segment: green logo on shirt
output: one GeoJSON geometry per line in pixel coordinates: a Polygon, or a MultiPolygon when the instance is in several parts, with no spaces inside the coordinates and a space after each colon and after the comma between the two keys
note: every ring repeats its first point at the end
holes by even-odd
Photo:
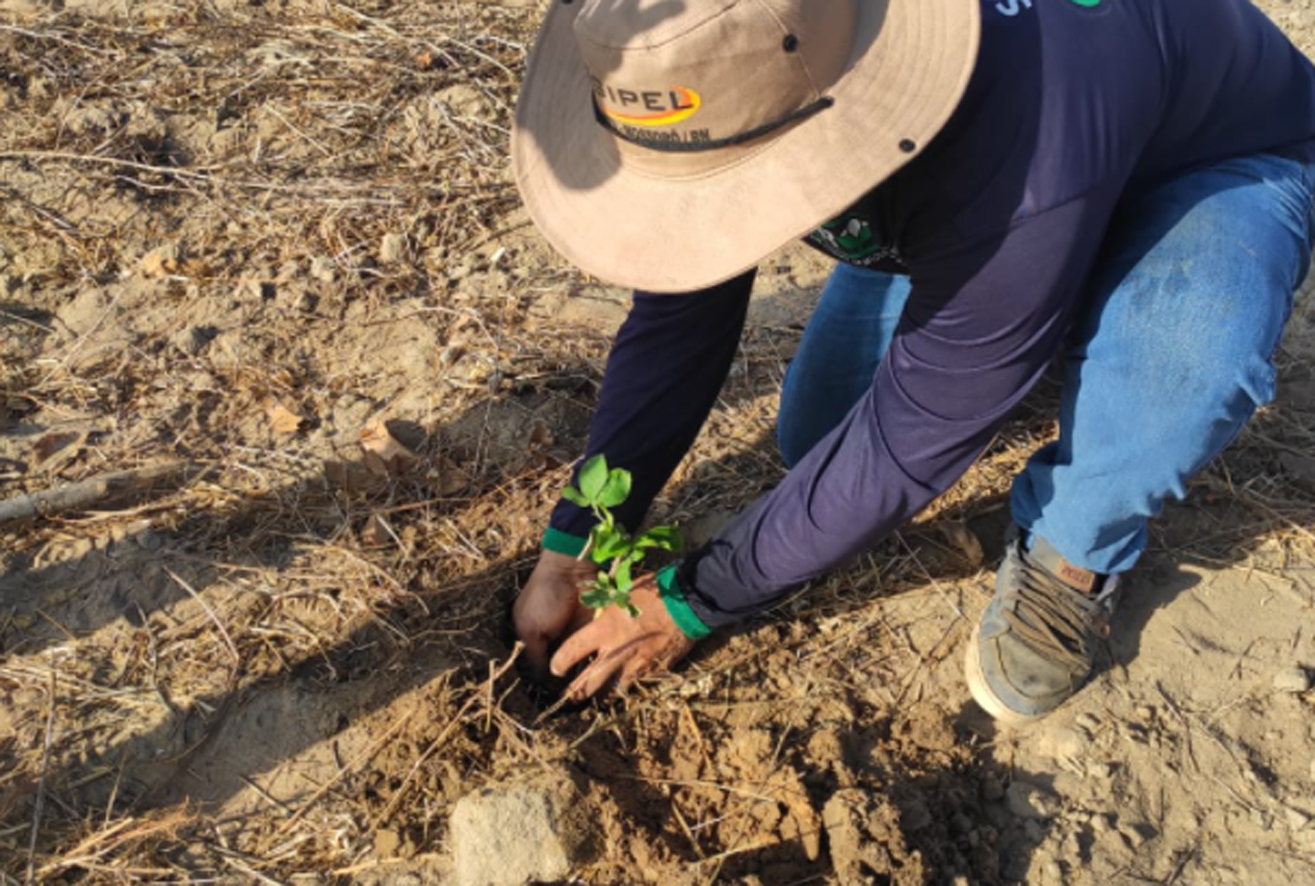
{"type": "MultiPolygon", "coordinates": [[[[993,5],[997,12],[1007,17],[1016,17],[1025,10],[1032,10],[1035,0],[1001,0],[993,5]]],[[[1069,0],[1072,4],[1089,9],[1097,7],[1101,4],[1102,0],[1069,0]]]]}

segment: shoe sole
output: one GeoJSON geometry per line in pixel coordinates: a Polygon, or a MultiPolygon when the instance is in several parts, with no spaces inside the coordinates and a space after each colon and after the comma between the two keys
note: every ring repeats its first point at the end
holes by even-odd
{"type": "Polygon", "coordinates": [[[1045,714],[1029,716],[1018,712],[1006,706],[991,689],[984,676],[980,661],[980,622],[974,630],[965,655],[965,673],[970,693],[978,705],[995,720],[1008,726],[1018,728],[1030,725],[1044,718],[1045,714]]]}

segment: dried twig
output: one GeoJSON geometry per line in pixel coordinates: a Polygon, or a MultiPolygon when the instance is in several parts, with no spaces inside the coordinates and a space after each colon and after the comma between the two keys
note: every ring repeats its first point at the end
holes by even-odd
{"type": "Polygon", "coordinates": [[[148,484],[164,480],[174,480],[194,470],[196,466],[189,462],[173,462],[107,474],[74,483],[67,486],[12,498],[0,501],[0,524],[40,517],[49,517],[70,511],[83,509],[120,494],[142,491],[148,484]]]}
{"type": "Polygon", "coordinates": [[[37,874],[36,861],[38,840],[46,796],[50,753],[52,748],[54,728],[58,703],[57,694],[57,676],[53,667],[49,673],[49,687],[48,691],[49,707],[45,729],[40,773],[34,807],[28,850],[28,862],[25,882],[29,884],[35,883],[37,874]]]}

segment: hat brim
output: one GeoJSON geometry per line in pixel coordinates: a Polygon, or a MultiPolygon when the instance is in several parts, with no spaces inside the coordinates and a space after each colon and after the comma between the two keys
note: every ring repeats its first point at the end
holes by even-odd
{"type": "Polygon", "coordinates": [[[733,164],[697,177],[661,178],[626,165],[613,134],[596,121],[590,83],[572,28],[578,4],[555,1],[551,6],[530,59],[515,118],[511,149],[516,180],[529,214],[552,245],[584,271],[615,284],[655,292],[688,292],[717,284],[755,266],[775,250],[832,219],[915,157],[945,124],[963,96],[976,61],[981,23],[979,0],[859,0],[854,53],[839,81],[827,92],[835,106],[762,143],[733,164]]]}

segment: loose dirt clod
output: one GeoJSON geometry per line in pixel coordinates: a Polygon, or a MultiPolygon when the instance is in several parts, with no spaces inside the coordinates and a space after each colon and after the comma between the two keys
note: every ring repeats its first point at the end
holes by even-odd
{"type": "Polygon", "coordinates": [[[1053,793],[1037,785],[1024,781],[1015,780],[1006,791],[1006,803],[1009,811],[1020,818],[1040,821],[1053,818],[1058,814],[1059,806],[1058,800],[1053,793]]]}
{"type": "Polygon", "coordinates": [[[822,818],[836,875],[840,883],[886,882],[899,886],[915,886],[924,882],[924,871],[920,856],[909,852],[904,842],[899,813],[887,800],[860,789],[845,789],[834,794],[824,807],[822,818]]]}

